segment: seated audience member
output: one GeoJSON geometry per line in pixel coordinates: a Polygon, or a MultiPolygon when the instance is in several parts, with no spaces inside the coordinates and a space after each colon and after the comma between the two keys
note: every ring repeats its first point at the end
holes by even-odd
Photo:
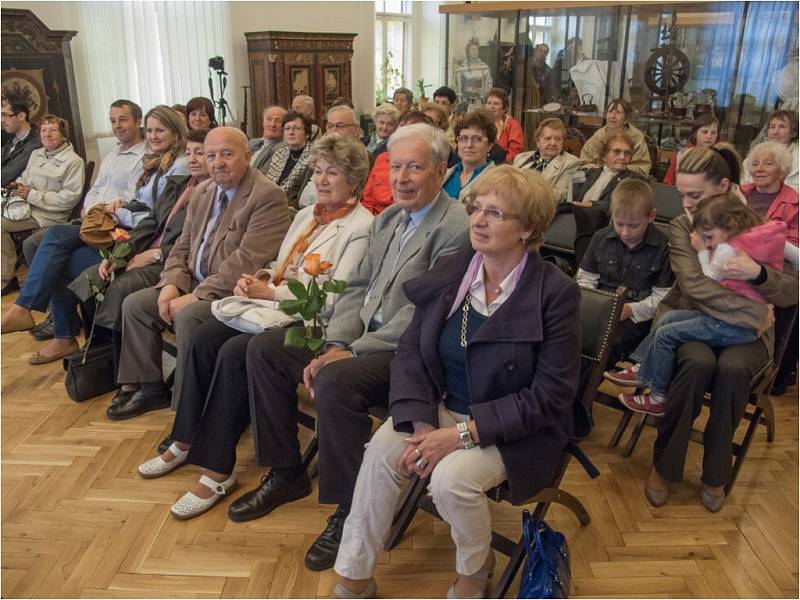
{"type": "Polygon", "coordinates": [[[389,138],[396,129],[398,125],[400,114],[396,107],[391,104],[386,103],[379,106],[376,110],[373,116],[375,126],[375,130],[369,138],[366,148],[369,153],[375,158],[386,152],[386,146],[389,138]]]}
{"type": "Polygon", "coordinates": [[[187,130],[188,128],[188,117],[186,107],[186,105],[182,104],[173,104],[170,108],[180,114],[180,116],[184,118],[187,122],[187,130]]]}
{"type": "MultiPolygon", "coordinates": [[[[766,141],[782,144],[789,152],[791,156],[791,167],[784,179],[784,183],[796,191],[800,191],[800,170],[798,152],[798,116],[795,111],[783,110],[776,110],[769,116],[766,137],[766,141]]],[[[749,183],[753,181],[750,172],[746,169],[741,183],[749,183]]],[[[751,157],[749,154],[745,162],[751,157]]]]}
{"type": "Polygon", "coordinates": [[[606,124],[595,132],[582,147],[580,158],[582,162],[597,166],[602,165],[605,155],[606,143],[613,135],[625,135],[632,141],[631,156],[629,160],[631,170],[643,176],[648,176],[651,169],[651,162],[646,142],[643,133],[628,121],[634,116],[632,108],[626,100],[619,98],[610,103],[606,112],[606,124]]]}
{"type": "Polygon", "coordinates": [[[507,480],[513,502],[523,501],[552,483],[572,429],[580,357],[579,290],[574,281],[552,264],[543,261],[537,252],[556,208],[551,189],[540,174],[503,165],[479,180],[466,207],[469,214],[471,246],[441,260],[429,271],[403,286],[415,310],[410,324],[400,339],[391,369],[388,420],[376,431],[365,451],[334,569],[340,578],[333,595],[340,598],[376,598],[375,567],[401,495],[413,476],[430,477],[430,492],[456,546],[455,579],[447,598],[485,598],[493,575],[492,524],[485,492],[507,480]]]}
{"type": "Polygon", "coordinates": [[[396,88],[393,94],[392,104],[397,108],[401,115],[407,112],[413,108],[413,95],[412,91],[404,87],[396,88]]]}
{"type": "Polygon", "coordinates": [[[524,169],[531,169],[542,173],[546,181],[554,187],[554,197],[557,204],[565,201],[567,197],[571,176],[580,165],[579,159],[563,149],[563,145],[566,134],[566,129],[561,119],[557,118],[548,118],[541,122],[534,135],[534,139],[537,145],[537,150],[518,154],[513,162],[514,166],[524,169]]]}
{"type": "Polygon", "coordinates": [[[179,398],[189,340],[194,329],[211,316],[210,301],[229,295],[242,273],[252,273],[275,257],[289,224],[288,207],[284,192],[248,164],[250,159],[246,138],[240,130],[232,127],[218,127],[208,133],[204,146],[210,180],[198,185],[191,198],[182,233],[172,249],[156,286],[137,291],[124,299],[122,307],[123,336],[119,364],[118,381],[123,387],[106,413],[110,420],[123,420],[170,405],[171,394],[163,381],[161,358],[162,350],[162,332],[171,326],[177,337],[177,363],[175,373],[175,398],[179,398]]]}
{"type": "Polygon", "coordinates": [[[291,111],[284,116],[283,127],[283,143],[274,152],[264,172],[265,176],[276,184],[285,192],[290,206],[297,208],[297,200],[309,169],[309,162],[311,151],[311,145],[308,140],[311,133],[311,121],[305,114],[291,111]]]}
{"type": "MultiPolygon", "coordinates": [[[[2,216],[2,262],[0,266],[0,276],[3,294],[18,288],[16,273],[17,252],[10,233],[33,230],[67,222],[75,205],[79,203],[83,191],[85,162],[75,152],[69,140],[69,127],[67,121],[59,117],[48,114],[39,123],[39,133],[43,147],[32,150],[25,170],[17,180],[8,185],[14,186],[12,196],[25,201],[29,206],[30,216],[15,221],[2,216]]],[[[24,330],[33,326],[32,316],[28,325],[24,330]]]]}
{"type": "Polygon", "coordinates": [[[209,130],[218,126],[215,115],[214,105],[211,100],[205,97],[197,97],[190,99],[187,103],[186,108],[188,128],[190,131],[197,129],[209,130]]]}
{"type": "MultiPolygon", "coordinates": [[[[148,216],[141,221],[130,233],[131,252],[127,263],[122,271],[117,273],[104,292],[105,297],[94,314],[94,324],[110,331],[114,346],[117,369],[122,339],[122,303],[127,296],[138,290],[156,285],[172,248],[181,234],[189,204],[195,188],[209,178],[203,143],[209,130],[196,129],[188,132],[185,151],[188,161],[189,175],[174,175],[168,177],[167,185],[148,216]]],[[[81,302],[91,300],[90,279],[100,286],[101,280],[107,281],[116,267],[105,259],[96,267],[91,267],[73,281],[69,287],[81,302]]]]}
{"type": "MultiPolygon", "coordinates": [[[[387,151],[376,158],[367,180],[362,199],[362,205],[376,216],[393,203],[393,198],[389,164],[390,158],[387,151]]],[[[401,116],[397,128],[422,122],[433,127],[433,120],[418,110],[411,110],[401,116]]]]}
{"type": "Polygon", "coordinates": [[[311,493],[310,479],[302,466],[296,420],[298,383],[302,380],[314,396],[319,419],[320,503],[339,504],[325,530],[307,552],[305,563],[308,569],[323,570],[333,565],[365,445],[371,435],[372,421],[367,410],[372,406],[387,406],[390,368],[399,337],[409,324],[413,310],[402,288],[405,282],[430,268],[439,258],[463,248],[467,238],[467,217],[463,209],[440,190],[449,148],[444,133],[427,125],[417,124],[399,128],[389,141],[390,168],[395,204],[379,215],[370,231],[369,251],[337,301],[328,325],[326,351],[315,359],[310,351],[283,347],[283,331],[264,332],[249,342],[247,354],[252,423],[258,463],[273,468],[258,487],[235,501],[228,511],[233,521],[245,521],[264,516],[282,504],[311,493]]]}
{"type": "Polygon", "coordinates": [[[456,123],[455,127],[458,150],[459,162],[448,170],[445,176],[443,188],[448,195],[455,200],[464,201],[476,181],[485,173],[495,167],[494,163],[488,160],[488,152],[495,140],[496,130],[493,117],[487,111],[475,110],[459,118],[456,123]]]}
{"type": "Polygon", "coordinates": [[[264,173],[269,163],[270,158],[282,141],[283,137],[283,122],[287,112],[285,108],[277,105],[273,105],[265,108],[263,112],[263,137],[250,140],[249,147],[252,154],[250,162],[251,166],[264,173]]]}
{"type": "Polygon", "coordinates": [[[355,106],[350,98],[342,96],[339,96],[331,103],[330,108],[338,106],[346,106],[355,111],[355,106]]]}
{"type": "Polygon", "coordinates": [[[425,114],[433,120],[435,126],[446,132],[449,126],[449,121],[447,112],[441,105],[430,102],[426,102],[419,105],[419,109],[425,114]]]}
{"type": "MultiPolygon", "coordinates": [[[[363,132],[359,124],[359,119],[358,115],[352,107],[346,104],[339,104],[330,108],[327,113],[325,127],[325,134],[334,133],[338,133],[346,138],[361,140],[363,136],[363,132]]],[[[313,179],[310,177],[311,171],[308,170],[306,180],[301,188],[302,190],[299,200],[299,207],[302,208],[312,205],[316,202],[316,190],[313,179]]]]}
{"type": "Polygon", "coordinates": [[[629,168],[634,148],[632,140],[624,134],[613,134],[606,139],[601,150],[602,166],[596,167],[589,166],[582,169],[586,180],[576,185],[573,189],[573,200],[587,206],[596,205],[607,213],[611,200],[611,194],[620,181],[629,178],[644,180],[643,176],[629,168]]]}
{"type": "Polygon", "coordinates": [[[292,111],[305,115],[311,122],[311,134],[308,141],[312,144],[321,135],[321,131],[315,120],[315,112],[314,99],[308,95],[296,95],[292,101],[291,108],[292,111]]]}
{"type": "Polygon", "coordinates": [[[787,226],[787,240],[795,246],[798,246],[798,192],[792,187],[786,184],[785,180],[792,168],[792,156],[784,144],[777,142],[763,142],[753,148],[745,161],[744,166],[751,182],[742,184],[741,190],[747,200],[748,206],[757,214],[770,220],[783,221],[787,226]]]}
{"type": "Polygon", "coordinates": [[[433,102],[441,106],[446,111],[448,120],[448,125],[446,130],[447,138],[453,150],[456,150],[456,144],[454,126],[454,110],[457,98],[455,91],[451,88],[446,86],[442,86],[435,91],[433,95],[433,102]]]}
{"type": "MultiPolygon", "coordinates": [[[[185,376],[168,450],[138,467],[144,478],[163,476],[185,462],[202,466],[205,472],[196,486],[172,507],[172,513],[180,518],[191,518],[209,509],[224,496],[214,489],[218,484],[226,492],[236,482],[234,470],[237,440],[250,422],[248,380],[255,375],[249,371],[261,368],[246,361],[247,349],[250,343],[256,343],[260,336],[241,332],[213,318],[197,328],[192,337],[186,364],[185,376]]],[[[305,287],[312,277],[302,268],[308,255],[314,254],[333,265],[322,278],[343,280],[349,284],[366,252],[373,215],[359,204],[358,197],[367,175],[369,158],[363,145],[355,140],[331,133],[314,144],[312,159],[319,198],[317,203],[299,212],[282,243],[277,259],[255,275],[242,275],[233,291],[238,297],[272,301],[289,300],[295,298],[288,286],[288,281],[300,281],[305,287]]],[[[333,311],[336,295],[330,294],[322,316],[326,323],[333,311]]],[[[286,330],[282,328],[273,333],[284,335],[286,330]]]]}
{"type": "Polygon", "coordinates": [[[2,149],[2,188],[6,187],[21,175],[28,163],[29,158],[34,149],[41,148],[42,143],[37,126],[30,123],[30,110],[27,102],[24,98],[10,96],[2,99],[2,127],[8,138],[2,149]]]}
{"type": "Polygon", "coordinates": [[[669,263],[668,238],[652,224],[656,215],[652,189],[648,183],[637,179],[628,179],[621,182],[612,192],[610,209],[613,223],[597,231],[592,238],[580,263],[576,279],[579,285],[611,291],[622,285],[628,289],[627,301],[623,308],[607,364],[611,366],[629,355],[648,333],[658,305],[671,288],[673,277],[669,263]]]}
{"type": "Polygon", "coordinates": [[[512,162],[515,158],[524,148],[524,135],[520,123],[513,117],[507,114],[509,106],[509,95],[503,88],[490,88],[485,103],[486,110],[493,115],[497,133],[496,137],[497,143],[506,153],[505,161],[512,162]]]}
{"type": "MultiPolygon", "coordinates": [[[[100,261],[100,254],[97,249],[87,246],[80,237],[80,223],[53,225],[35,233],[25,240],[25,252],[29,266],[22,291],[13,306],[3,315],[2,328],[4,333],[32,328],[34,324],[32,310],[44,311],[55,296],[63,297],[68,294],[64,286],[85,268],[100,261]]],[[[100,172],[84,200],[83,213],[93,206],[103,203],[111,210],[116,210],[115,214],[120,221],[125,217],[123,204],[135,201],[140,188],[137,183],[142,177],[142,159],[146,148],[141,135],[142,109],[130,100],[118,100],[111,104],[108,115],[118,146],[100,161],[100,172]]],[[[56,317],[59,322],[58,341],[34,355],[33,359],[39,362],[48,362],[47,358],[70,352],[74,345],[73,340],[80,328],[80,319],[69,312],[49,316],[51,322],[56,317]]],[[[180,118],[172,114],[172,120],[186,130],[180,118]]],[[[171,147],[165,136],[162,136],[167,152],[171,147]]],[[[57,334],[52,335],[42,337],[47,340],[57,334]]]]}
{"type": "Polygon", "coordinates": [[[667,171],[662,182],[669,185],[675,185],[676,165],[680,156],[683,152],[696,146],[707,147],[712,147],[719,142],[719,134],[720,124],[718,120],[714,115],[709,113],[701,116],[696,119],[690,131],[686,148],[673,154],[667,171]]]}

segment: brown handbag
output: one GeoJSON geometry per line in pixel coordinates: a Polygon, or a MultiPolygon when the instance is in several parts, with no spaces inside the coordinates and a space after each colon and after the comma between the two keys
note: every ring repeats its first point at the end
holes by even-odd
{"type": "Polygon", "coordinates": [[[118,226],[118,220],[114,212],[107,210],[105,202],[91,207],[87,213],[83,217],[79,234],[82,241],[88,245],[95,248],[105,248],[112,244],[114,240],[111,235],[112,231],[118,226]]]}

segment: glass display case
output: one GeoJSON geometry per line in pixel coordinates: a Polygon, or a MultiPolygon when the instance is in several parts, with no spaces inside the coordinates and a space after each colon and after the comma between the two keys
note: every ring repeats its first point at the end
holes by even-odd
{"type": "Polygon", "coordinates": [[[695,117],[713,111],[721,121],[722,136],[745,153],[751,141],[759,135],[769,112],[780,106],[797,109],[798,61],[797,54],[798,4],[794,2],[715,2],[648,4],[544,2],[531,9],[531,3],[520,3],[520,10],[508,10],[510,2],[501,3],[505,11],[491,11],[491,3],[475,3],[443,6],[439,9],[447,15],[447,79],[459,96],[459,110],[465,111],[482,103],[487,89],[493,85],[505,88],[511,95],[510,112],[524,124],[528,146],[533,129],[544,116],[558,115],[587,135],[601,125],[607,102],[620,96],[630,101],[636,114],[634,122],[664,150],[682,145],[695,117]]]}

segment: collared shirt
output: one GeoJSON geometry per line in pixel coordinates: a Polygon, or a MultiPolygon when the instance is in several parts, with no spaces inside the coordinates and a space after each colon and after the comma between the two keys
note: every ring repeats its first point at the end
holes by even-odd
{"type": "MultiPolygon", "coordinates": [[[[400,250],[394,263],[391,265],[382,264],[380,268],[389,268],[393,271],[395,268],[404,247],[435,204],[436,197],[424,207],[408,214],[406,211],[401,211],[398,226],[405,218],[407,214],[409,217],[409,221],[403,234],[400,241],[400,250]]],[[[382,304],[380,305],[372,319],[371,328],[376,329],[382,325],[382,304]]],[[[370,298],[373,285],[380,279],[378,271],[373,278],[365,296],[364,305],[366,305],[370,298]]]]}
{"type": "Polygon", "coordinates": [[[201,263],[205,248],[215,230],[217,222],[222,216],[222,198],[224,193],[227,197],[227,205],[229,206],[236,193],[237,187],[225,190],[218,186],[215,199],[203,236],[197,255],[194,271],[196,281],[203,282],[209,274],[201,272],[201,263]]]}
{"type": "Polygon", "coordinates": [[[483,263],[482,263],[475,278],[469,287],[469,291],[471,299],[470,306],[477,312],[486,317],[490,317],[508,298],[516,287],[519,277],[519,273],[524,266],[524,262],[520,261],[517,265],[502,281],[499,286],[500,294],[490,303],[486,305],[486,287],[484,282],[486,275],[483,263]]]}
{"type": "Polygon", "coordinates": [[[142,173],[142,158],[146,149],[146,142],[143,141],[126,149],[119,144],[101,160],[97,178],[85,197],[84,204],[84,211],[99,203],[108,203],[119,198],[127,203],[135,198],[137,182],[142,173]]]}
{"type": "Polygon", "coordinates": [[[580,200],[587,202],[594,202],[598,200],[602,194],[603,191],[606,187],[617,174],[606,166],[603,166],[603,170],[601,174],[592,186],[591,186],[580,200]]]}
{"type": "Polygon", "coordinates": [[[592,238],[581,262],[577,279],[579,284],[595,287],[605,290],[614,290],[619,286],[625,286],[628,290],[628,296],[634,315],[634,323],[652,319],[658,304],[673,284],[674,278],[670,267],[668,239],[653,224],[649,224],[642,241],[635,248],[630,248],[619,238],[612,224],[597,231],[592,238]]]}
{"type": "Polygon", "coordinates": [[[9,155],[17,145],[22,143],[26,140],[33,130],[33,128],[29,127],[26,133],[20,137],[16,135],[13,139],[9,151],[9,155]]]}
{"type": "Polygon", "coordinates": [[[461,183],[461,174],[463,171],[463,162],[459,161],[455,166],[453,171],[448,179],[443,186],[446,193],[453,198],[457,199],[462,189],[471,182],[488,166],[489,162],[487,161],[480,166],[475,168],[472,172],[470,179],[463,185],[461,183]]]}

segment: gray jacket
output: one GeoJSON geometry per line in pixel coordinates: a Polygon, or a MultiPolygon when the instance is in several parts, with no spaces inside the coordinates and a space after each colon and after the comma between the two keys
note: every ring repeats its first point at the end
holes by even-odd
{"type": "Polygon", "coordinates": [[[371,283],[378,278],[385,254],[400,220],[401,208],[397,205],[390,206],[377,217],[371,228],[368,250],[357,271],[338,300],[327,328],[328,341],[348,344],[357,355],[396,350],[397,342],[411,320],[414,308],[401,288],[405,282],[429,270],[439,257],[458,251],[468,243],[468,218],[461,204],[453,201],[446,193],[441,192],[432,208],[403,247],[381,303],[382,326],[374,331],[367,331],[375,312],[365,308],[365,300],[371,283]]]}

